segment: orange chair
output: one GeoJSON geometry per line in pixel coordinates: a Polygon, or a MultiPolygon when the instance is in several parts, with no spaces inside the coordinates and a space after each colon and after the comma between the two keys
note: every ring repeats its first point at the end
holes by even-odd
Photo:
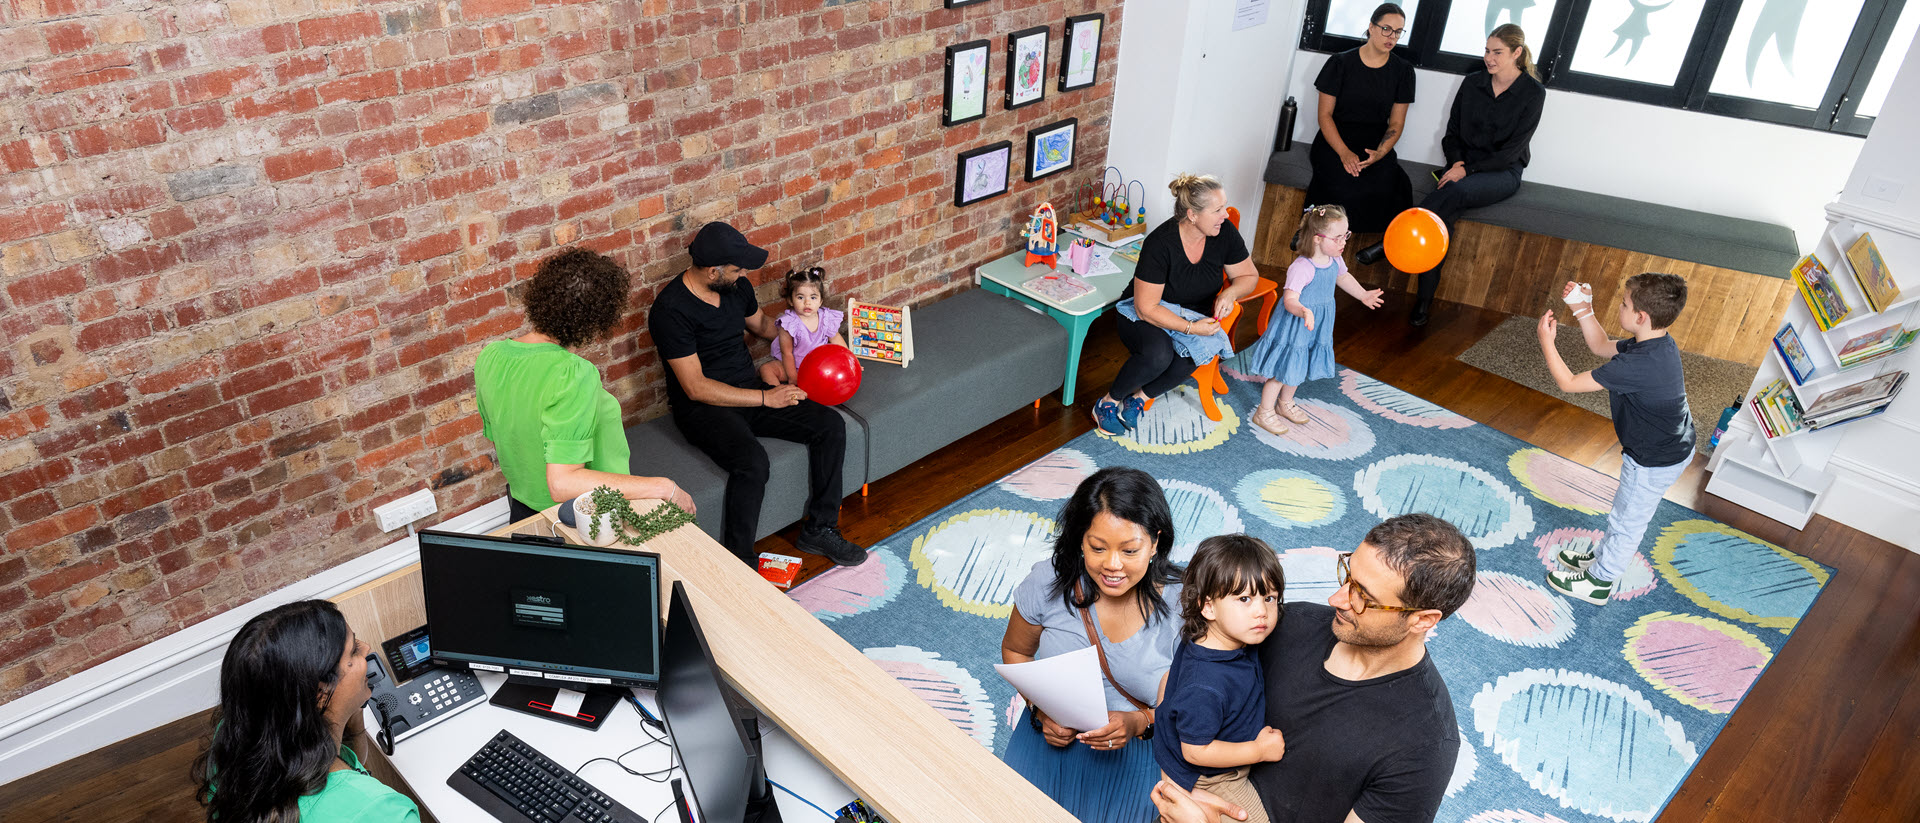
{"type": "MultiPolygon", "coordinates": [[[[1278,283],[1263,277],[1257,277],[1255,287],[1251,293],[1241,298],[1239,302],[1244,303],[1257,298],[1264,298],[1257,318],[1256,329],[1257,334],[1264,334],[1268,327],[1271,316],[1279,302],[1278,283]]],[[[1237,207],[1228,206],[1228,219],[1237,230],[1240,226],[1241,216],[1237,207]]],[[[1223,274],[1223,284],[1231,281],[1223,274]]]]}
{"type": "MultiPolygon", "coordinates": [[[[1226,394],[1230,389],[1220,371],[1221,358],[1217,356],[1207,363],[1201,365],[1192,373],[1198,387],[1203,411],[1209,419],[1216,422],[1222,420],[1222,415],[1213,396],[1226,394]]],[[[1235,323],[1243,312],[1240,304],[1236,304],[1226,318],[1220,321],[1221,328],[1230,336],[1235,323]]],[[[1149,398],[1145,408],[1150,410],[1155,402],[1155,398],[1149,398]]]]}

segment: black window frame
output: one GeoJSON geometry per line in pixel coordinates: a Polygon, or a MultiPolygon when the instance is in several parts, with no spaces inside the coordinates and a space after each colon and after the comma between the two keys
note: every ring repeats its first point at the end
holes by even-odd
{"type": "MultiPolygon", "coordinates": [[[[1593,0],[1559,0],[1544,34],[1529,36],[1546,88],[1831,133],[1866,137],[1875,118],[1858,115],[1857,106],[1888,44],[1905,4],[1919,0],[1865,0],[1818,108],[1713,93],[1709,90],[1743,3],[1763,0],[1704,0],[1701,16],[1672,87],[1573,71],[1571,65],[1578,39],[1593,0]]],[[[1465,75],[1482,68],[1479,58],[1442,52],[1439,47],[1454,0],[1422,0],[1413,13],[1411,37],[1396,45],[1394,52],[1418,68],[1465,75]]],[[[1308,0],[1298,48],[1333,54],[1359,47],[1364,39],[1325,33],[1331,0],[1308,0]]]]}

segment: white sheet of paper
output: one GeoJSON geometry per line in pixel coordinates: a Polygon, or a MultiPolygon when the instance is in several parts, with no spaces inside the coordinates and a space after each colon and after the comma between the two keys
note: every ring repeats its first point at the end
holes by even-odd
{"type": "Polygon", "coordinates": [[[1112,249],[1096,249],[1094,252],[1090,271],[1080,275],[1084,277],[1118,274],[1123,271],[1110,258],[1112,253],[1112,249]]]}
{"type": "Polygon", "coordinates": [[[560,689],[555,696],[553,709],[555,713],[573,716],[577,716],[586,696],[584,692],[565,689],[560,689]]]}
{"type": "Polygon", "coordinates": [[[1237,0],[1235,8],[1232,30],[1236,31],[1264,24],[1268,19],[1270,7],[1270,0],[1237,0]]]}
{"type": "Polygon", "coordinates": [[[1032,704],[1038,707],[1059,724],[1080,731],[1103,728],[1108,722],[1105,694],[1096,650],[1090,646],[1080,650],[1020,664],[995,664],[996,670],[1032,704]]]}

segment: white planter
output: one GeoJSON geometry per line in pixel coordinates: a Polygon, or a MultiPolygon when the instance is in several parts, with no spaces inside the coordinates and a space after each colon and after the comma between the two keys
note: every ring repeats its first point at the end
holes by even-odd
{"type": "Polygon", "coordinates": [[[619,532],[618,527],[614,525],[612,512],[594,515],[589,519],[598,521],[597,538],[588,519],[581,517],[586,512],[591,511],[591,493],[577,497],[573,504],[576,515],[577,530],[584,541],[590,546],[603,547],[611,546],[618,540],[619,532]]]}

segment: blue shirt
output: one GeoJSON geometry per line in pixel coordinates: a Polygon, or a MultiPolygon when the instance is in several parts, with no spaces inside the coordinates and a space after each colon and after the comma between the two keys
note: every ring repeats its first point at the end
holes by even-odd
{"type": "Polygon", "coordinates": [[[1254,740],[1265,725],[1266,698],[1264,675],[1252,646],[1230,651],[1211,649],[1192,642],[1181,642],[1174,654],[1168,675],[1165,696],[1155,711],[1156,731],[1152,742],[1156,760],[1167,777],[1190,792],[1199,777],[1227,773],[1232,768],[1207,768],[1188,763],[1182,754],[1181,743],[1203,746],[1216,741],[1243,742],[1254,740]]]}
{"type": "MultiPolygon", "coordinates": [[[[1151,703],[1168,668],[1175,646],[1179,641],[1180,618],[1173,605],[1179,602],[1180,584],[1164,584],[1160,595],[1170,607],[1168,614],[1147,620],[1144,626],[1122,642],[1116,643],[1101,632],[1103,648],[1113,676],[1135,697],[1151,703]]],[[[1028,622],[1041,627],[1041,636],[1035,659],[1043,659],[1089,647],[1089,643],[1081,615],[1060,598],[1048,595],[1055,578],[1050,559],[1042,559],[1033,566],[1029,574],[1014,591],[1013,601],[1021,616],[1028,622]]],[[[1135,707],[1103,678],[1109,711],[1134,711],[1135,707]]]]}

